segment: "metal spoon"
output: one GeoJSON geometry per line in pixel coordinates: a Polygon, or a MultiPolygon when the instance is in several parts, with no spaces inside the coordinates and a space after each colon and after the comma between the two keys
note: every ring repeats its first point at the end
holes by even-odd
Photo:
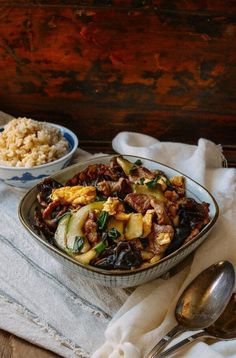
{"type": "Polygon", "coordinates": [[[236,293],[234,293],[225,309],[218,319],[210,326],[206,328],[202,331],[195,334],[181,341],[167,350],[159,354],[158,353],[158,358],[165,357],[173,353],[182,347],[191,343],[196,340],[200,338],[210,338],[218,340],[229,340],[236,339],[236,293]]]}
{"type": "Polygon", "coordinates": [[[204,270],[189,284],[180,297],[176,305],[175,314],[178,324],[172,329],[158,342],[148,354],[145,358],[156,358],[158,353],[166,347],[173,338],[187,330],[198,330],[206,328],[213,324],[224,310],[229,301],[233,291],[235,282],[235,274],[233,266],[229,261],[220,261],[204,270]]]}

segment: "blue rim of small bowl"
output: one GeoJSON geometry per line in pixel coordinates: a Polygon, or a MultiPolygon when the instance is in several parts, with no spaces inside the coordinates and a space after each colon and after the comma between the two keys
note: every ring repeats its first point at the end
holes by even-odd
{"type": "MultiPolygon", "coordinates": [[[[217,202],[213,195],[203,186],[188,176],[184,174],[178,170],[172,167],[157,161],[138,156],[142,160],[147,160],[156,164],[159,164],[173,170],[186,178],[194,183],[208,194],[212,200],[214,204],[215,213],[214,216],[208,224],[191,240],[183,245],[172,253],[162,258],[157,262],[150,265],[142,268],[138,268],[131,270],[107,270],[94,267],[96,266],[86,265],[82,264],[58,248],[48,242],[39,235],[34,232],[28,225],[24,218],[22,211],[22,207],[27,198],[31,191],[35,190],[36,185],[28,191],[21,200],[18,207],[18,215],[20,220],[22,224],[25,228],[33,237],[35,239],[55,253],[74,264],[93,273],[100,274],[107,276],[112,276],[116,277],[121,276],[131,276],[154,268],[158,266],[164,262],[176,256],[188,247],[198,240],[203,236],[208,233],[215,224],[219,216],[219,207],[217,202]]],[[[96,158],[97,160],[116,156],[118,154],[114,154],[110,155],[106,155],[96,158]]],[[[83,166],[90,163],[91,159],[80,162],[79,164],[83,166]]],[[[52,177],[68,169],[67,167],[50,176],[52,177]]],[[[131,157],[138,158],[134,155],[123,154],[121,155],[131,157]]],[[[72,166],[75,166],[79,163],[77,163],[72,166]]]]}
{"type": "MultiPolygon", "coordinates": [[[[78,138],[74,132],[67,128],[63,126],[48,122],[42,122],[53,127],[55,127],[59,129],[62,135],[66,140],[69,144],[69,150],[66,154],[59,158],[55,160],[48,163],[42,164],[40,165],[27,168],[25,167],[18,167],[4,166],[0,164],[0,169],[5,169],[14,171],[17,170],[30,170],[43,168],[51,166],[53,164],[58,163],[63,160],[64,161],[65,160],[75,153],[75,152],[78,147],[79,142],[78,138]]],[[[0,126],[0,132],[4,132],[4,126],[0,126]]]]}

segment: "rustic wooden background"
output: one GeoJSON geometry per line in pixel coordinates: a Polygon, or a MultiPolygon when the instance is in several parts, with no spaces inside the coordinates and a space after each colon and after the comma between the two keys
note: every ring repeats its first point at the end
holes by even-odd
{"type": "Polygon", "coordinates": [[[131,130],[153,135],[161,140],[183,141],[189,143],[195,143],[199,137],[205,137],[223,145],[225,153],[231,165],[235,165],[236,159],[236,0],[181,0],[177,1],[165,0],[36,0],[0,0],[0,109],[16,116],[28,116],[34,119],[60,123],[69,127],[77,133],[83,148],[90,150],[110,150],[110,140],[121,130],[131,130]]]}
{"type": "Polygon", "coordinates": [[[87,145],[110,140],[115,134],[122,130],[134,130],[153,135],[160,139],[195,143],[199,137],[206,137],[216,142],[229,146],[236,144],[236,46],[236,2],[227,0],[178,1],[162,0],[92,0],[88,1],[64,0],[0,0],[0,108],[17,116],[30,116],[36,119],[62,123],[76,131],[80,139],[87,145]]]}

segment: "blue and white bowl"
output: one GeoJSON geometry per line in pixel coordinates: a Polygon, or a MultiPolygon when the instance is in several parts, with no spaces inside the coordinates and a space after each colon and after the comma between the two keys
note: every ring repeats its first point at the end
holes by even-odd
{"type": "MultiPolygon", "coordinates": [[[[29,168],[19,167],[20,168],[4,166],[0,165],[0,180],[11,186],[18,188],[27,189],[35,185],[44,178],[50,176],[65,167],[69,164],[78,146],[78,139],[76,135],[70,130],[65,127],[51,123],[47,123],[51,126],[58,128],[61,132],[63,136],[69,144],[69,150],[65,155],[58,159],[49,163],[29,168]]],[[[0,127],[0,132],[4,131],[4,127],[0,127]]]]}

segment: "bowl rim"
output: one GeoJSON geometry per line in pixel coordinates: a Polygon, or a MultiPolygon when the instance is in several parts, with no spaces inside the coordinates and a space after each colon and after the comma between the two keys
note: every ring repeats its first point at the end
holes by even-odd
{"type": "MultiPolygon", "coordinates": [[[[64,160],[65,160],[73,155],[77,149],[79,144],[79,141],[77,135],[71,130],[64,126],[44,121],[45,122],[41,122],[57,128],[61,131],[61,133],[67,142],[68,142],[67,138],[64,137],[62,130],[73,138],[74,142],[74,146],[71,149],[71,150],[61,157],[55,160],[48,163],[43,164],[31,167],[20,167],[4,166],[0,164],[0,169],[6,169],[10,171],[31,171],[35,169],[38,170],[36,169],[46,168],[50,166],[58,163],[64,160]]],[[[5,128],[5,124],[4,126],[0,126],[0,130],[5,128]]]]}
{"type": "MultiPolygon", "coordinates": [[[[156,267],[174,257],[190,246],[197,241],[208,232],[209,232],[216,222],[219,216],[219,207],[217,202],[213,195],[202,185],[193,179],[174,168],[157,161],[150,159],[144,157],[126,154],[122,154],[122,156],[129,157],[138,158],[152,162],[163,166],[174,171],[179,174],[191,181],[207,193],[210,197],[214,204],[215,212],[214,216],[208,224],[191,240],[172,253],[164,257],[155,263],[150,265],[146,267],[129,270],[107,270],[94,267],[96,266],[86,265],[82,264],[74,259],[70,256],[58,248],[41,237],[32,230],[25,221],[24,216],[22,212],[22,208],[29,194],[36,189],[37,185],[36,185],[26,192],[19,204],[18,209],[18,215],[21,222],[25,228],[33,237],[35,239],[51,250],[55,253],[67,260],[83,269],[87,270],[93,273],[100,274],[107,276],[113,276],[117,277],[124,276],[129,276],[137,274],[140,274],[145,271],[156,268],[156,267]]],[[[49,177],[53,177],[66,171],[70,168],[75,167],[79,165],[83,166],[90,163],[92,159],[93,160],[97,160],[105,158],[108,159],[121,154],[112,154],[108,155],[104,155],[79,162],[60,170],[49,177]]]]}

